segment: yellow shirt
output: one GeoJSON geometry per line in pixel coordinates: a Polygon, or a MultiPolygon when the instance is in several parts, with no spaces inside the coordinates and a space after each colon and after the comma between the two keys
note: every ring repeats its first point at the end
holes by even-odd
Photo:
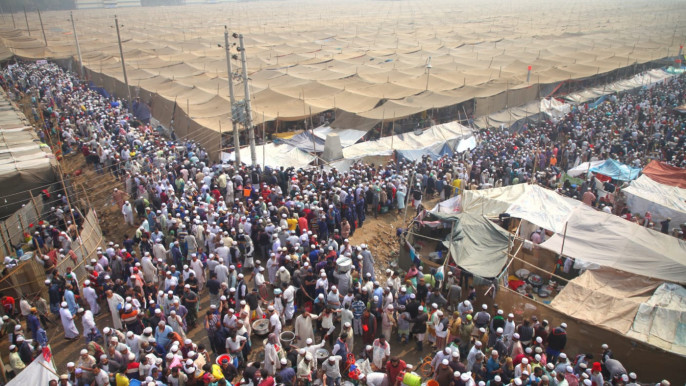
{"type": "Polygon", "coordinates": [[[17,374],[26,367],[22,360],[21,359],[17,350],[17,352],[10,353],[9,357],[10,361],[10,365],[12,369],[15,373],[15,375],[17,374]]]}
{"type": "Polygon", "coordinates": [[[462,180],[458,178],[457,178],[453,180],[452,185],[454,189],[454,193],[455,192],[459,193],[459,190],[461,186],[462,180]]]}
{"type": "Polygon", "coordinates": [[[298,220],[294,218],[289,218],[287,219],[288,227],[289,231],[295,231],[296,227],[298,223],[298,220]]]}
{"type": "Polygon", "coordinates": [[[129,380],[125,375],[121,373],[117,373],[115,377],[116,382],[116,386],[129,386],[129,380]]]}

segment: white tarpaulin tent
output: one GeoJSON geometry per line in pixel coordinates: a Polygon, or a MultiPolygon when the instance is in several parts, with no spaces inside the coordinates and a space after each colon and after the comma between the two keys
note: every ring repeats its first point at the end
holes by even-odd
{"type": "Polygon", "coordinates": [[[587,262],[657,279],[679,283],[686,283],[686,242],[625,220],[615,215],[582,207],[574,208],[567,220],[566,234],[564,238],[564,248],[562,249],[563,238],[561,230],[540,245],[545,248],[558,253],[562,250],[564,255],[587,262]]]}
{"type": "Polygon", "coordinates": [[[432,213],[450,214],[457,213],[461,212],[461,196],[457,195],[459,196],[454,196],[435,205],[430,211],[432,213]]]}
{"type": "Polygon", "coordinates": [[[632,213],[638,213],[642,215],[649,211],[655,224],[669,217],[672,219],[672,224],[680,224],[686,222],[686,190],[675,186],[671,186],[659,183],[645,175],[643,175],[630,183],[632,185],[622,190],[627,200],[627,205],[632,213]]]}
{"type": "Polygon", "coordinates": [[[632,327],[625,335],[682,355],[686,355],[686,289],[679,285],[671,283],[664,283],[658,287],[650,298],[639,305],[632,327]]]}
{"type": "Polygon", "coordinates": [[[51,380],[59,380],[54,366],[51,362],[44,361],[43,355],[39,355],[34,361],[29,364],[14,378],[7,383],[6,386],[46,385],[48,385],[51,380]]]}
{"type": "MultiPolygon", "coordinates": [[[[388,137],[384,137],[374,141],[361,142],[343,149],[344,158],[349,159],[356,159],[371,155],[380,156],[393,154],[393,150],[415,150],[427,148],[438,144],[447,142],[451,143],[471,135],[471,129],[455,121],[437,125],[423,131],[419,136],[411,132],[388,137]]],[[[455,144],[450,146],[454,148],[455,144]]]]}
{"type": "MultiPolygon", "coordinates": [[[[277,145],[269,143],[265,146],[256,146],[256,156],[258,164],[262,164],[264,156],[264,164],[275,168],[282,167],[307,167],[315,158],[315,157],[297,148],[286,145],[277,145]]],[[[247,164],[251,164],[251,155],[249,146],[240,149],[241,162],[247,164]]],[[[222,161],[235,161],[235,152],[230,153],[222,152],[221,156],[222,161]]]]}
{"type": "Polygon", "coordinates": [[[365,135],[368,131],[364,130],[348,129],[335,129],[328,126],[324,126],[314,129],[314,135],[319,138],[325,141],[328,134],[337,134],[339,137],[343,148],[353,145],[365,135]]]}
{"type": "Polygon", "coordinates": [[[458,144],[455,150],[457,153],[461,153],[475,148],[477,144],[475,136],[469,136],[471,137],[461,139],[458,144]]]}
{"type": "Polygon", "coordinates": [[[596,161],[584,162],[570,169],[566,172],[569,176],[573,177],[584,178],[590,173],[590,169],[598,166],[603,164],[606,160],[598,160],[596,161]]]}
{"type": "Polygon", "coordinates": [[[589,88],[576,93],[570,94],[565,97],[566,100],[577,104],[601,97],[602,96],[633,89],[644,86],[649,86],[664,80],[675,76],[675,74],[671,74],[661,69],[653,69],[636,75],[628,79],[620,80],[607,85],[589,88]]]}
{"type": "Polygon", "coordinates": [[[521,106],[505,109],[489,115],[478,118],[473,123],[480,128],[497,128],[501,127],[508,128],[519,121],[527,119],[537,121],[543,116],[556,119],[563,117],[571,111],[571,105],[560,101],[553,98],[549,99],[544,99],[533,101],[521,106]]]}
{"type": "Polygon", "coordinates": [[[478,213],[490,218],[496,218],[502,213],[507,213],[516,218],[520,218],[546,229],[560,233],[564,230],[564,225],[572,210],[582,206],[582,202],[560,195],[553,191],[536,185],[521,184],[498,188],[479,190],[465,190],[463,194],[462,211],[469,213],[478,213]]]}

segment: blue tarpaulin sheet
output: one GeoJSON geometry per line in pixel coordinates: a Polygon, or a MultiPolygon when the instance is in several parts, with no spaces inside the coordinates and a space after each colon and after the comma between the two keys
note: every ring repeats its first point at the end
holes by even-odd
{"type": "Polygon", "coordinates": [[[633,180],[637,178],[641,169],[637,168],[633,168],[627,165],[623,164],[611,159],[607,159],[603,164],[597,166],[590,169],[591,172],[598,173],[612,178],[613,179],[623,181],[629,181],[633,180]]]}
{"type": "Polygon", "coordinates": [[[107,98],[110,98],[110,94],[105,89],[101,87],[97,87],[94,83],[90,82],[89,87],[91,89],[97,92],[103,96],[107,98]]]}
{"type": "Polygon", "coordinates": [[[454,153],[449,144],[448,143],[444,143],[422,149],[404,150],[396,150],[398,160],[409,161],[415,161],[420,160],[424,155],[429,156],[432,160],[436,160],[445,155],[452,156],[454,153]]]}

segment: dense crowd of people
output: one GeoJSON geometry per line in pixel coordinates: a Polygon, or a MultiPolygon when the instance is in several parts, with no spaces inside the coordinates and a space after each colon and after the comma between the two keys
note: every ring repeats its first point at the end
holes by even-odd
{"type": "Polygon", "coordinates": [[[342,380],[377,386],[414,385],[420,374],[441,386],[502,385],[638,385],[637,375],[627,370],[605,344],[602,353],[568,353],[565,321],[517,320],[511,311],[478,304],[476,292],[463,280],[467,273],[450,263],[444,273],[413,265],[406,274],[378,263],[368,246],[349,242],[356,231],[364,232],[367,216],[420,208],[424,196],[447,198],[461,191],[535,181],[553,187],[562,171],[592,157],[612,157],[639,167],[652,151],[674,165],[684,166],[684,123],[669,110],[684,100],[683,76],[634,94],[614,96],[596,109],[580,106],[561,121],[544,123],[517,133],[482,131],[478,148],[453,158],[381,165],[354,164],[349,171],[238,166],[227,163],[213,163],[205,150],[192,140],[165,140],[147,124],[135,121],[121,101],[103,96],[73,75],[53,64],[18,63],[3,71],[2,85],[12,96],[31,98],[35,116],[46,119],[41,137],[59,147],[63,155],[79,151],[98,173],[111,173],[123,184],[111,194],[132,234],[99,249],[86,266],[87,277],[54,269],[63,258],[76,256],[72,246],[79,228],[66,219],[67,204],[52,209],[53,225],[37,229],[31,241],[45,265],[49,298],[22,299],[16,311],[13,298],[4,309],[3,332],[10,341],[10,365],[16,376],[49,341],[45,329],[55,316],[62,324],[65,338],[85,347],[61,372],[60,385],[196,385],[340,385],[342,380]],[[390,348],[413,340],[420,355],[431,353],[430,365],[414,368],[390,348]],[[103,313],[110,314],[112,323],[100,331],[94,320],[103,313]],[[206,332],[199,341],[189,337],[201,328],[206,332]]]}

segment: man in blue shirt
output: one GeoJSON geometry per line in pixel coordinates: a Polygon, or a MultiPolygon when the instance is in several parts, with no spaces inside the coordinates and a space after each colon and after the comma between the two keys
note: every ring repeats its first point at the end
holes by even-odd
{"type": "Polygon", "coordinates": [[[169,326],[163,321],[158,322],[158,327],[155,331],[155,338],[157,345],[157,350],[162,356],[166,356],[166,349],[170,341],[168,334],[173,332],[173,329],[169,326]]]}
{"type": "Polygon", "coordinates": [[[353,321],[353,326],[355,335],[362,335],[362,327],[361,318],[366,307],[365,303],[362,300],[360,295],[358,294],[353,302],[351,306],[354,318],[353,321]]]}
{"type": "Polygon", "coordinates": [[[491,381],[496,375],[500,375],[502,373],[502,369],[500,367],[499,358],[499,354],[497,350],[491,350],[491,356],[486,364],[486,380],[491,381]]]}
{"type": "Polygon", "coordinates": [[[38,330],[41,326],[40,322],[37,316],[37,308],[33,307],[31,307],[30,311],[31,311],[27,316],[27,328],[31,331],[33,339],[37,341],[37,334],[38,330]]]}
{"type": "Polygon", "coordinates": [[[287,386],[293,386],[294,384],[296,373],[292,366],[288,368],[287,364],[288,362],[286,358],[283,358],[280,360],[282,369],[279,373],[278,376],[283,384],[287,386]]]}

